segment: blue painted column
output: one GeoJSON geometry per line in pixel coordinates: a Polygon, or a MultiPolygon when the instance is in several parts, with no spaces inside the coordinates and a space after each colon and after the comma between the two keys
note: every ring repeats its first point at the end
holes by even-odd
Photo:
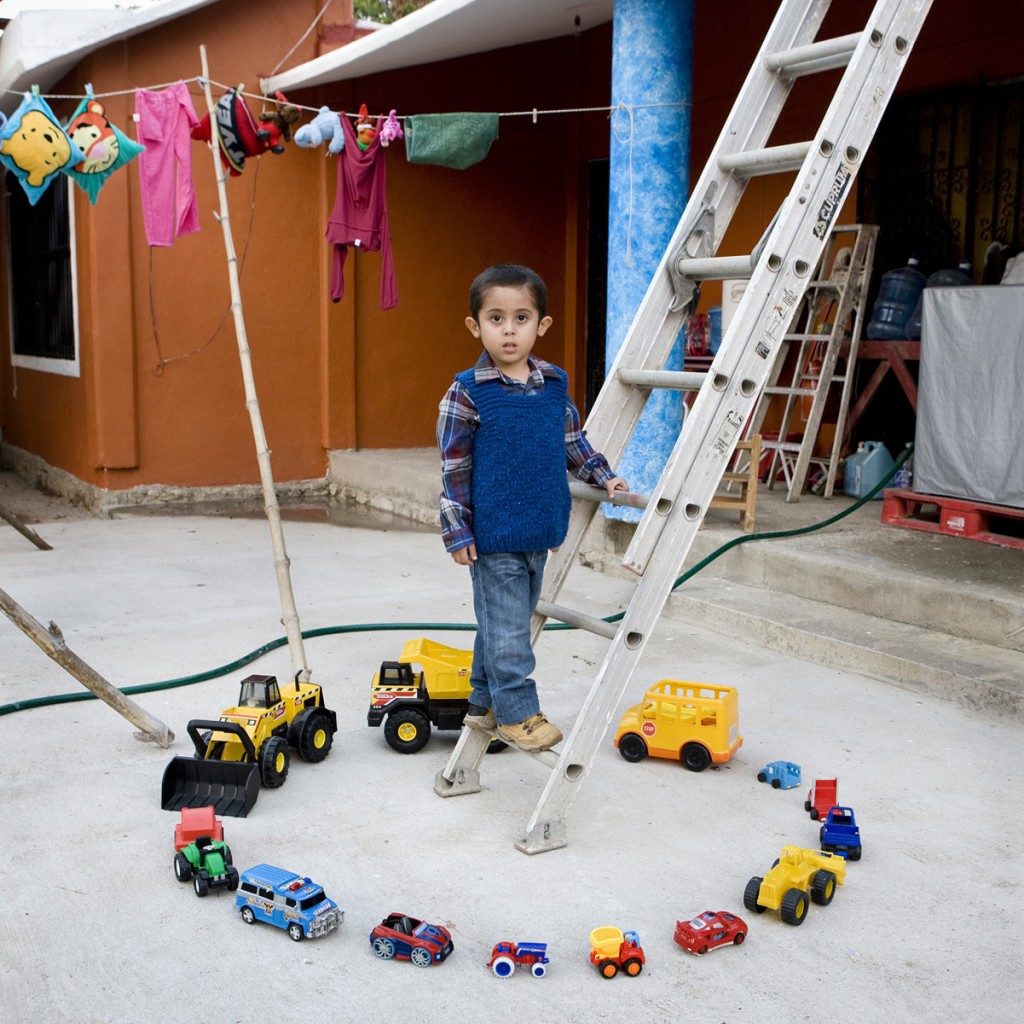
{"type": "MultiPolygon", "coordinates": [[[[683,210],[688,196],[693,28],[693,0],[615,0],[613,21],[610,177],[606,341],[606,370],[611,367],[683,210]]],[[[653,489],[681,428],[683,410],[682,397],[679,392],[657,391],[650,398],[633,437],[617,468],[633,491],[647,493],[653,489]]],[[[641,517],[638,509],[604,506],[606,516],[635,522],[641,517]]],[[[683,339],[681,334],[665,368],[681,369],[683,360],[683,339]]]]}

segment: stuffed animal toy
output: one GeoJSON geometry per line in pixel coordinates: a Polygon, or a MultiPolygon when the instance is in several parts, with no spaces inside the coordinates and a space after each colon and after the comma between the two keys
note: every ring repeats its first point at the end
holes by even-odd
{"type": "Polygon", "coordinates": [[[360,107],[356,122],[356,127],[357,143],[360,149],[365,151],[373,141],[377,134],[376,129],[370,119],[365,102],[360,107]]]}
{"type": "Polygon", "coordinates": [[[85,155],[77,144],[67,135],[44,99],[35,93],[26,93],[22,102],[6,122],[0,133],[0,160],[17,178],[24,190],[31,205],[35,205],[56,176],[69,165],[74,165],[85,160],[85,155]]]}
{"type": "Polygon", "coordinates": [[[392,108],[380,131],[381,146],[386,147],[394,140],[404,138],[404,133],[398,118],[396,116],[396,111],[392,108]]]}
{"type": "Polygon", "coordinates": [[[279,154],[284,152],[284,142],[291,141],[291,126],[297,122],[301,116],[298,108],[288,102],[283,93],[279,90],[275,92],[275,108],[266,108],[260,113],[257,124],[257,134],[266,144],[270,151],[279,154]]]}
{"type": "Polygon", "coordinates": [[[331,111],[328,107],[324,106],[309,124],[304,125],[296,130],[294,138],[295,144],[302,148],[316,148],[327,141],[329,153],[337,155],[344,149],[345,142],[341,123],[339,115],[331,111]]]}
{"type": "Polygon", "coordinates": [[[85,160],[64,170],[89,197],[90,203],[95,204],[100,190],[113,173],[142,153],[145,147],[131,139],[107,119],[105,106],[92,95],[91,87],[87,86],[87,93],[65,126],[65,132],[85,155],[85,160]]]}

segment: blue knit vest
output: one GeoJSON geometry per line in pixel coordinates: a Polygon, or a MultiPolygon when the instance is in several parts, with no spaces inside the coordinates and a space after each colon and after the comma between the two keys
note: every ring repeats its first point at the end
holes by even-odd
{"type": "Polygon", "coordinates": [[[561,545],[567,533],[571,500],[566,476],[565,415],[567,396],[567,375],[559,369],[557,378],[545,377],[544,388],[530,393],[518,388],[509,388],[497,379],[477,385],[472,368],[457,375],[456,379],[467,389],[481,419],[474,432],[471,492],[475,544],[479,553],[539,551],[561,545]]]}

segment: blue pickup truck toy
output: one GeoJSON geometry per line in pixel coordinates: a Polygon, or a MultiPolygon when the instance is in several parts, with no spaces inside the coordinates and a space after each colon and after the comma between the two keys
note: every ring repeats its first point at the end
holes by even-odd
{"type": "Polygon", "coordinates": [[[825,821],[820,829],[820,845],[822,850],[839,854],[849,861],[856,861],[861,858],[862,847],[859,829],[856,823],[853,809],[849,807],[833,806],[828,812],[825,821]]]}
{"type": "Polygon", "coordinates": [[[343,920],[344,913],[335,902],[327,897],[322,887],[308,878],[269,864],[260,864],[241,873],[236,905],[244,922],[250,924],[261,921],[287,930],[289,937],[297,942],[303,939],[323,936],[337,928],[343,920]]]}
{"type": "Polygon", "coordinates": [[[792,762],[780,761],[772,761],[757,773],[758,782],[769,782],[774,789],[787,789],[794,788],[800,784],[801,776],[800,766],[792,762]]]}

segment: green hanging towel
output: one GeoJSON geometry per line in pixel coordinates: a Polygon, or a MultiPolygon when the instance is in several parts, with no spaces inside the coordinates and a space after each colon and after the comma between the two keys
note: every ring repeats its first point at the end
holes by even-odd
{"type": "Polygon", "coordinates": [[[464,169],[484,159],[498,134],[498,114],[458,112],[445,114],[416,115],[405,118],[407,162],[418,164],[433,164],[458,169],[464,169]]]}

